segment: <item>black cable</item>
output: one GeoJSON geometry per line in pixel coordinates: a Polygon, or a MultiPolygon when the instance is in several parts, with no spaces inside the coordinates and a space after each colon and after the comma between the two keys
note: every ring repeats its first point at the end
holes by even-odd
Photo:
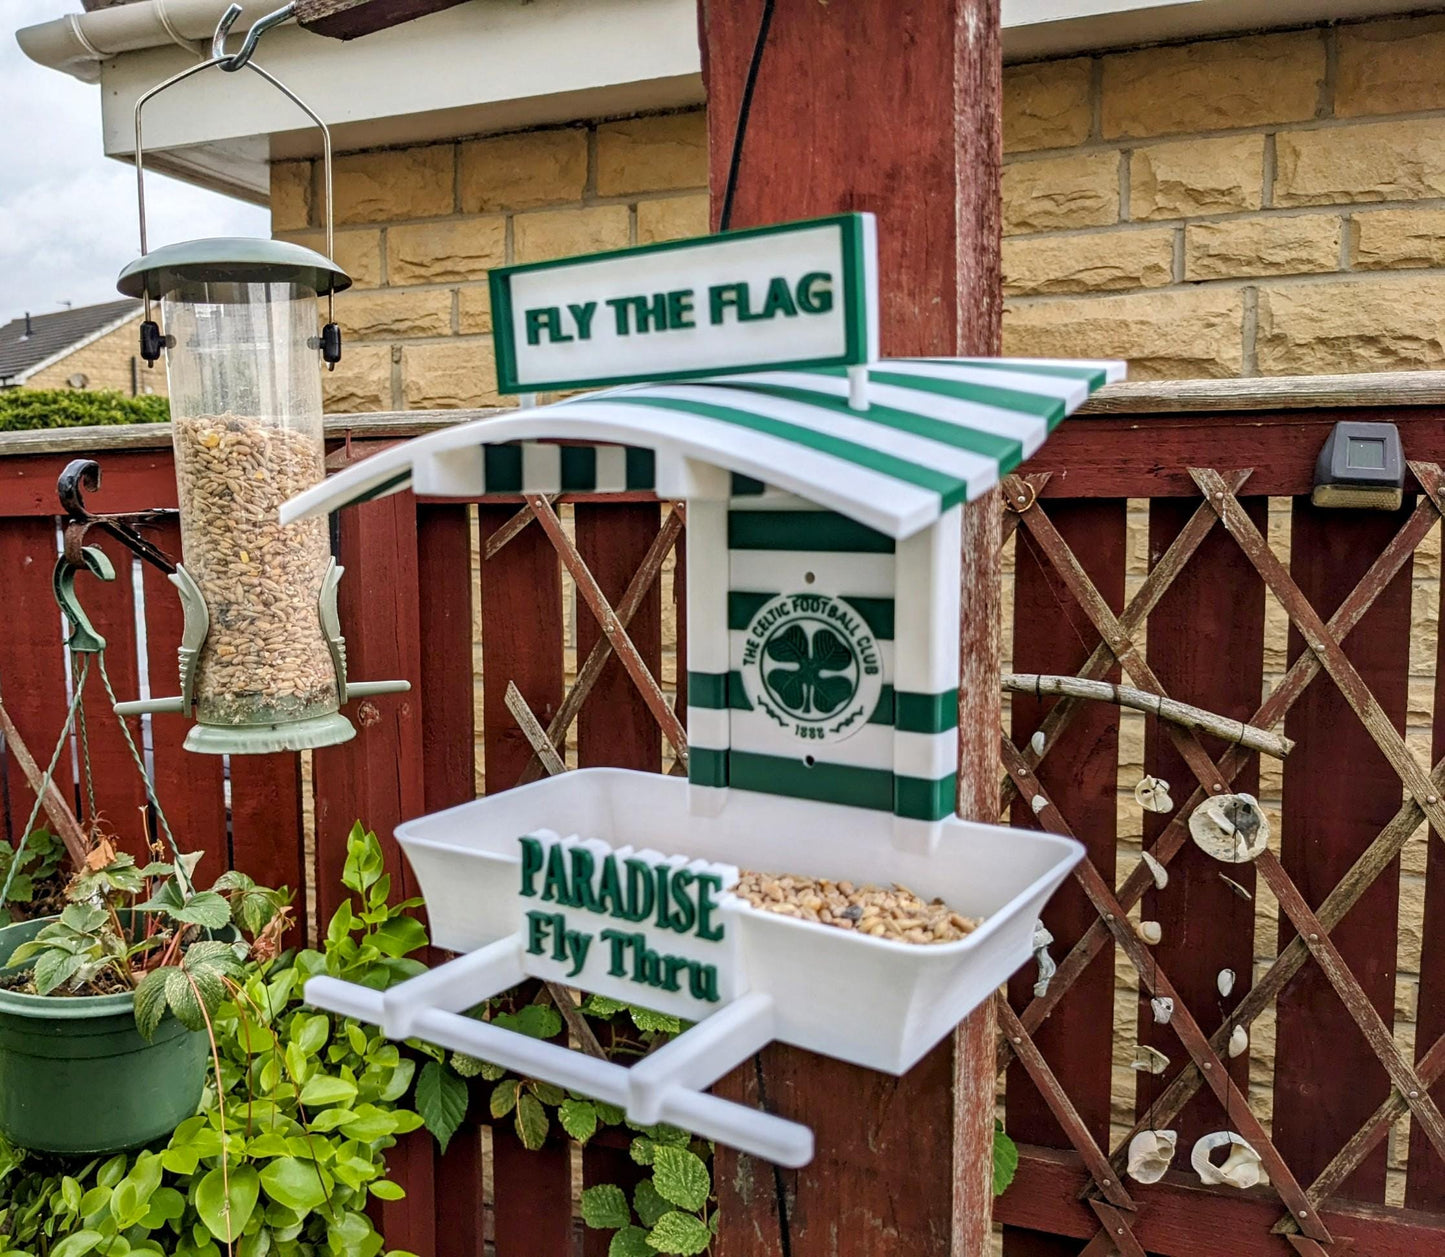
{"type": "Polygon", "coordinates": [[[772,19],[775,0],[765,0],[740,104],[729,167],[719,219],[719,232],[726,232],[730,226],[743,146],[749,119],[752,100],[772,19]]]}

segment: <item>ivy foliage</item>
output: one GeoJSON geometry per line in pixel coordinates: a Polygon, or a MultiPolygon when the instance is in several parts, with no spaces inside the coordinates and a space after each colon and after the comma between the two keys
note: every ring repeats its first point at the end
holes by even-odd
{"type": "Polygon", "coordinates": [[[167,397],[153,395],[130,397],[116,391],[16,388],[0,390],[0,432],[106,425],[167,422],[170,417],[167,397]]]}
{"type": "Polygon", "coordinates": [[[400,1200],[405,1190],[387,1177],[385,1154],[399,1136],[422,1126],[422,1117],[405,1102],[416,1090],[417,1060],[369,1026],[309,1009],[300,998],[305,980],[322,973],[381,989],[424,968],[408,954],[426,942],[425,930],[391,898],[376,837],[357,826],[352,832],[343,882],[359,897],[359,906],[348,901],[331,922],[323,949],[284,953],[270,963],[245,965],[210,1020],[220,1064],[196,1115],[181,1123],[164,1146],[78,1164],[0,1146],[0,1257],[125,1257],[129,1254],[195,1257],[378,1257],[386,1247],[366,1211],[369,1200],[400,1200]]]}

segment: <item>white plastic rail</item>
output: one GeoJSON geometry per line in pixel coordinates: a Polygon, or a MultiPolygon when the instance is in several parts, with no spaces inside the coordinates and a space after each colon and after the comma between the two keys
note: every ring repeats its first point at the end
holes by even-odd
{"type": "Polygon", "coordinates": [[[304,1000],[316,1007],[380,1026],[388,1039],[418,1038],[623,1108],[630,1119],[642,1125],[668,1123],[786,1167],[800,1167],[812,1160],[814,1143],[810,1128],[705,1093],[705,1089],[774,1039],[773,998],[757,992],[744,995],[630,1068],[463,1015],[463,1011],[524,981],[522,936],[509,936],[382,992],[325,976],[306,982],[304,1000]]]}

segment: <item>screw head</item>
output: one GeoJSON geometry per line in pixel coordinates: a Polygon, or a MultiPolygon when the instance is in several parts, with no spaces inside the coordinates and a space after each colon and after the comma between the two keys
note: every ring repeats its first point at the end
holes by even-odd
{"type": "Polygon", "coordinates": [[[1310,933],[1308,937],[1310,941],[1318,941],[1318,937],[1319,937],[1317,933],[1310,933]]]}
{"type": "Polygon", "coordinates": [[[1212,1062],[1205,1062],[1203,1066],[1204,1070],[1208,1070],[1212,1069],[1212,1062]]]}
{"type": "Polygon", "coordinates": [[[1438,802],[1437,796],[1433,795],[1428,795],[1425,800],[1426,804],[1433,805],[1438,802]]]}
{"type": "Polygon", "coordinates": [[[1410,1098],[1414,1099],[1419,1097],[1419,1090],[1412,1090],[1408,1093],[1410,1098]]]}

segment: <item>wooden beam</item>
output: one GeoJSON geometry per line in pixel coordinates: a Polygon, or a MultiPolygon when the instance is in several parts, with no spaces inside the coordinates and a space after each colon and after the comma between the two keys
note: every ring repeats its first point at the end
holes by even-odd
{"type": "MultiPolygon", "coordinates": [[[[887,4],[778,0],[764,48],[741,156],[731,226],[736,228],[862,209],[878,216],[882,351],[895,356],[998,353],[1001,300],[999,258],[999,0],[892,0],[887,4]]],[[[801,1171],[783,1172],[719,1147],[717,1175],[723,1229],[715,1246],[718,1257],[788,1254],[792,1257],[970,1256],[989,1251],[990,1227],[994,1028],[992,1000],[902,1078],[889,1077],[775,1044],[718,1086],[732,1098],[767,1106],[813,1126],[818,1155],[801,1171]]],[[[961,628],[964,658],[960,805],[965,815],[997,818],[999,503],[993,494],[965,512],[961,628]]],[[[763,15],[763,0],[699,0],[707,94],[714,224],[718,224],[742,95],[763,15]]]]}
{"type": "MultiPolygon", "coordinates": [[[[1269,1189],[1203,1188],[1192,1173],[1172,1171],[1154,1185],[1130,1184],[1141,1208],[1130,1226],[1146,1252],[1164,1257],[1197,1257],[1202,1253],[1228,1253],[1230,1257],[1286,1257],[1289,1252],[1280,1236],[1269,1233],[1279,1204],[1269,1189]]],[[[1088,1181],[1087,1171],[1077,1154],[1024,1145],[1015,1182],[996,1203],[995,1212],[1005,1224],[1085,1241],[1099,1231],[1099,1217],[1078,1195],[1088,1181]]],[[[1441,1247],[1438,1214],[1329,1200],[1322,1207],[1322,1217],[1336,1241],[1324,1251],[1337,1254],[1347,1245],[1358,1254],[1388,1254],[1392,1257],[1437,1257],[1441,1247]]]]}
{"type": "Polygon", "coordinates": [[[295,0],[296,17],[300,25],[313,33],[340,40],[354,39],[459,5],[463,0],[295,0]]]}

